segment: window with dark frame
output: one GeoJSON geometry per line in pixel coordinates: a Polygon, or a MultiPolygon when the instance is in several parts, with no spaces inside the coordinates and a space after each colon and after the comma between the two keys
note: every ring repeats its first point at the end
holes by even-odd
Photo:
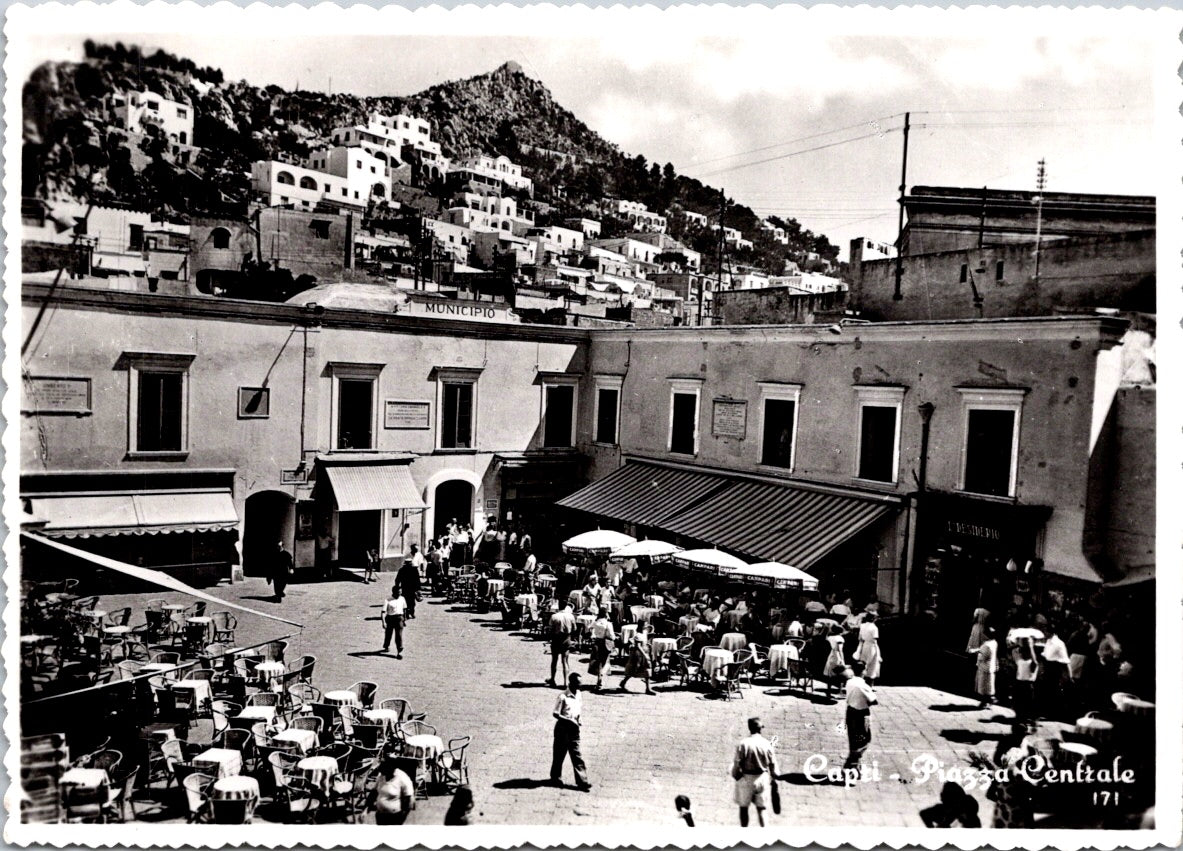
{"type": "Polygon", "coordinates": [[[135,452],[178,452],[184,449],[182,442],[183,428],[183,374],[179,372],[140,371],[138,375],[137,424],[135,452]]]}
{"type": "Polygon", "coordinates": [[[572,428],[574,408],[574,385],[552,385],[546,387],[546,401],[544,418],[543,445],[548,448],[568,447],[572,445],[572,428]]]}
{"type": "Polygon", "coordinates": [[[997,496],[1010,496],[1012,459],[1016,411],[1012,410],[982,409],[970,408],[967,412],[967,425],[964,482],[964,490],[973,493],[997,496]]]}
{"type": "Polygon", "coordinates": [[[860,439],[860,451],[858,473],[859,478],[873,481],[890,482],[895,481],[895,456],[897,408],[893,406],[861,405],[860,439]]]}
{"type": "Polygon", "coordinates": [[[373,379],[352,379],[342,378],[338,380],[337,419],[337,449],[373,449],[373,379]]]}
{"type": "Polygon", "coordinates": [[[672,402],[672,415],[670,445],[670,452],[691,455],[695,454],[695,436],[697,417],[697,395],[693,393],[682,393],[674,392],[672,402]]]}
{"type": "Polygon", "coordinates": [[[310,223],[309,226],[315,237],[319,239],[329,239],[330,221],[313,219],[310,223]]]}
{"type": "Polygon", "coordinates": [[[137,224],[129,224],[129,237],[128,248],[131,250],[142,250],[143,246],[144,232],[144,226],[137,224]]]}
{"type": "Polygon", "coordinates": [[[469,449],[473,447],[473,395],[474,387],[472,382],[444,381],[442,391],[440,447],[446,449],[469,449]]]}
{"type": "Polygon", "coordinates": [[[597,413],[595,442],[613,445],[618,442],[617,429],[617,413],[619,401],[619,389],[614,387],[602,387],[597,389],[597,413]]]}
{"type": "Polygon", "coordinates": [[[996,281],[1002,281],[1004,278],[1004,261],[997,261],[996,264],[995,275],[996,281]]]}
{"type": "Polygon", "coordinates": [[[763,436],[761,464],[783,468],[792,468],[793,433],[796,405],[795,401],[784,399],[766,399],[764,406],[763,436]]]}
{"type": "Polygon", "coordinates": [[[963,283],[967,282],[968,278],[968,265],[963,263],[960,267],[960,271],[959,282],[963,283]]]}

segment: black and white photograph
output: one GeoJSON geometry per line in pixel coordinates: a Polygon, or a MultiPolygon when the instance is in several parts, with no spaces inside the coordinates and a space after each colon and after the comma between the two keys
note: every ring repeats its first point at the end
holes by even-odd
{"type": "Polygon", "coordinates": [[[1180,842],[1180,531],[1170,505],[1180,477],[1180,413],[1157,406],[1159,380],[1179,398],[1181,154],[1180,12],[1126,9],[693,7],[219,8],[124,3],[8,7],[6,41],[4,422],[6,838],[11,843],[393,846],[860,844],[1133,848],[1180,842]],[[1156,576],[1159,537],[1175,566],[1156,576]]]}

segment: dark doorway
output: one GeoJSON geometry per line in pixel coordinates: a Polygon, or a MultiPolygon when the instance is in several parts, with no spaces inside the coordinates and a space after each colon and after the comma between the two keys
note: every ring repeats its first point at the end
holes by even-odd
{"type": "Polygon", "coordinates": [[[338,533],[337,537],[338,555],[338,563],[341,567],[360,569],[365,568],[367,551],[372,548],[380,550],[381,511],[354,511],[340,512],[338,516],[338,533]]]}
{"type": "Polygon", "coordinates": [[[282,540],[286,548],[291,552],[292,542],[290,533],[292,520],[291,516],[293,501],[290,495],[277,491],[264,491],[250,495],[246,500],[243,545],[243,567],[245,575],[264,576],[268,572],[271,555],[276,552],[278,542],[282,540]]]}
{"type": "Polygon", "coordinates": [[[454,518],[459,524],[471,524],[474,489],[471,484],[463,480],[449,480],[438,485],[435,492],[434,536],[438,538],[446,530],[447,524],[454,518]]]}

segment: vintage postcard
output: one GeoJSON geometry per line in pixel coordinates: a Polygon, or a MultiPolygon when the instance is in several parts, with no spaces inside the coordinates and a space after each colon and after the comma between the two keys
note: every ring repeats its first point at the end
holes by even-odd
{"type": "Polygon", "coordinates": [[[1178,399],[1183,23],[1179,10],[680,7],[273,8],[120,3],[10,5],[6,15],[4,416],[6,840],[14,845],[411,847],[757,846],[1146,848],[1180,843],[1180,527],[1172,509],[1180,468],[1178,399]]]}

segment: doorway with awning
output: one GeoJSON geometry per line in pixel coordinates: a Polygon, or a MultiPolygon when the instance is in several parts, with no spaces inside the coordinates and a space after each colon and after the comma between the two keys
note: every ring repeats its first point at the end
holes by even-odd
{"type": "Polygon", "coordinates": [[[410,471],[411,455],[390,456],[368,453],[364,455],[328,455],[319,457],[315,497],[320,510],[322,528],[330,529],[335,542],[335,558],[338,566],[350,569],[364,569],[368,553],[372,548],[383,558],[399,557],[405,553],[405,531],[408,525],[407,514],[426,509],[410,471]]]}

